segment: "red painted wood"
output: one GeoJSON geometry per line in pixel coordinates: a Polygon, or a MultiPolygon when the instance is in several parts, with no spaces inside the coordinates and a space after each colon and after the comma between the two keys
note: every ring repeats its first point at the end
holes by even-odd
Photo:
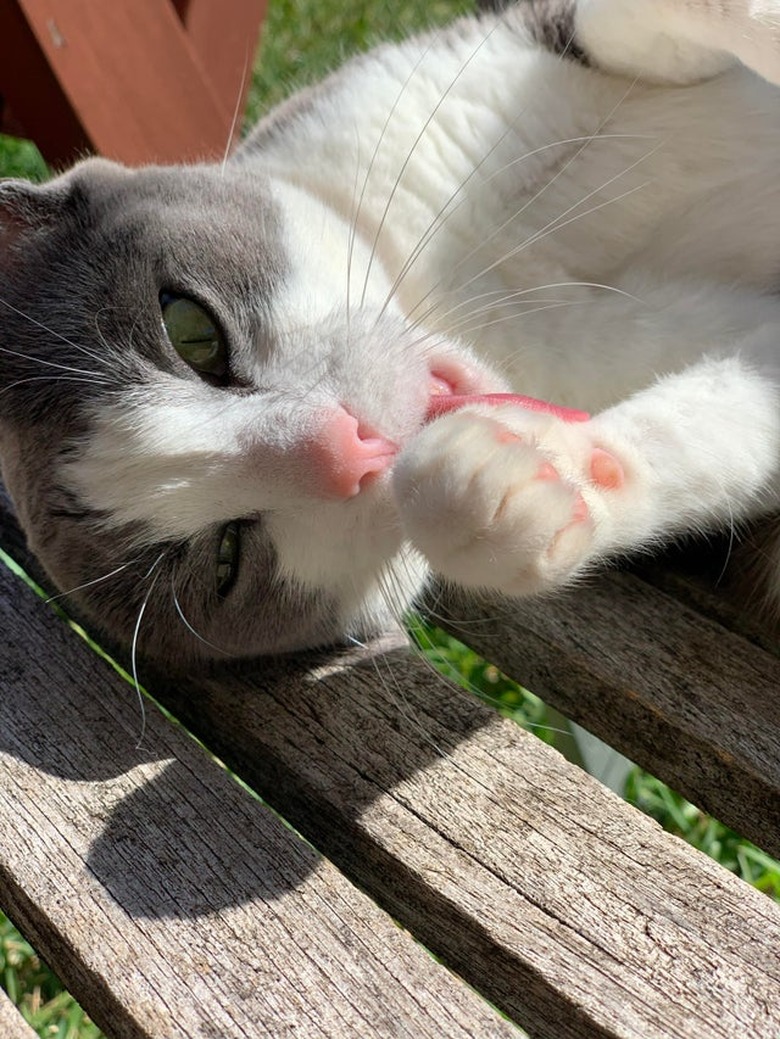
{"type": "Polygon", "coordinates": [[[70,103],[48,63],[16,0],[0,0],[0,91],[7,106],[13,110],[14,122],[9,125],[4,123],[4,130],[12,132],[24,127],[26,134],[35,140],[45,157],[55,165],[67,162],[89,148],[89,141],[70,103]]]}
{"type": "Polygon", "coordinates": [[[87,149],[132,164],[213,158],[222,155],[229,141],[237,104],[243,103],[244,69],[251,64],[266,0],[232,0],[229,18],[219,0],[178,0],[177,8],[168,0],[118,0],[97,4],[90,0],[0,0],[0,94],[51,163],[66,163],[87,149]]]}
{"type": "Polygon", "coordinates": [[[237,117],[243,110],[251,78],[253,60],[259,41],[260,27],[267,9],[267,0],[231,0],[227,19],[224,4],[210,0],[177,0],[175,5],[189,38],[210,78],[212,86],[225,109],[229,112],[237,130],[240,121],[237,117]]]}

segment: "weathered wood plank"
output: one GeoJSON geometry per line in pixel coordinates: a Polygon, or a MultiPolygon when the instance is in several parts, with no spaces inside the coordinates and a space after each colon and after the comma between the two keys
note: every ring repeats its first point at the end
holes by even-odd
{"type": "Polygon", "coordinates": [[[638,558],[632,562],[631,570],[641,578],[719,624],[760,646],[776,656],[780,656],[780,627],[775,624],[771,615],[761,609],[761,597],[751,589],[748,574],[749,558],[760,557],[760,533],[754,532],[748,538],[747,547],[735,546],[728,535],[712,536],[704,542],[695,539],[682,541],[658,557],[638,558]]]}
{"type": "Polygon", "coordinates": [[[441,599],[435,608],[441,623],[539,696],[775,856],[780,858],[780,661],[773,655],[630,574],[608,574],[554,600],[538,603],[441,599]]]}
{"type": "Polygon", "coordinates": [[[780,911],[774,904],[629,809],[550,750],[432,677],[423,663],[401,650],[352,662],[338,656],[286,662],[262,661],[252,676],[227,675],[166,689],[167,701],[220,755],[273,800],[289,818],[409,927],[490,998],[541,1036],[557,1039],[678,1037],[776,1039],[780,1026],[780,911]]]}
{"type": "Polygon", "coordinates": [[[777,1039],[780,1028],[780,907],[637,813],[550,748],[431,675],[425,663],[402,648],[319,658],[308,664],[264,662],[252,676],[223,675],[164,689],[163,700],[234,768],[274,803],[294,825],[480,991],[538,1038],[585,1039],[597,1036],[777,1039]]]}
{"type": "Polygon", "coordinates": [[[135,691],[4,567],[0,569],[0,690],[0,905],[4,906],[101,1027],[115,1039],[285,1036],[365,1039],[367,1035],[418,1037],[507,1037],[517,1032],[417,945],[366,897],[225,773],[195,742],[148,704],[144,737],[135,691]]]}
{"type": "Polygon", "coordinates": [[[4,991],[0,988],[0,1036],[4,1039],[37,1039],[37,1035],[33,1030],[24,1020],[4,991]]]}
{"type": "MultiPolygon", "coordinates": [[[[582,585],[574,592],[541,602],[512,602],[434,591],[427,602],[434,619],[558,709],[776,857],[780,857],[780,663],[766,638],[761,646],[726,627],[745,622],[727,597],[699,581],[694,596],[705,601],[708,617],[663,590],[663,564],[654,565],[652,584],[628,573],[607,574],[582,585]]],[[[27,553],[6,493],[0,484],[0,545],[34,569],[36,564],[27,553]]],[[[673,568],[668,575],[668,587],[679,588],[680,579],[673,568]]]]}

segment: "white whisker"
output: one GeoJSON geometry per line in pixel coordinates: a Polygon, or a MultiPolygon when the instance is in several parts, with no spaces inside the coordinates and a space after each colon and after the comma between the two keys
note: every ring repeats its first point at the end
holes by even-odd
{"type": "Polygon", "coordinates": [[[235,657],[235,654],[222,648],[211,642],[201,635],[193,626],[186,617],[180,604],[174,583],[174,575],[171,576],[171,589],[174,605],[177,613],[180,619],[190,633],[202,643],[217,652],[227,657],[235,657]]]}
{"type": "Polygon", "coordinates": [[[141,729],[135,750],[140,750],[145,734],[146,728],[146,713],[143,695],[138,674],[137,661],[138,643],[142,621],[160,573],[153,574],[164,558],[168,550],[166,547],[158,556],[145,575],[144,580],[152,579],[139,611],[133,633],[131,645],[131,673],[141,713],[141,729]]]}
{"type": "Polygon", "coordinates": [[[242,101],[244,97],[248,71],[250,67],[250,51],[248,45],[245,50],[245,55],[242,73],[233,113],[224,151],[220,169],[221,176],[224,177],[227,164],[233,143],[238,122],[241,115],[242,107],[242,101]]]}
{"type": "Polygon", "coordinates": [[[17,388],[22,385],[35,382],[57,382],[80,383],[85,385],[98,386],[107,386],[112,385],[106,380],[83,378],[67,375],[36,376],[18,380],[6,387],[0,390],[0,396],[17,388]]]}
{"type": "MultiPolygon", "coordinates": [[[[350,229],[348,245],[347,270],[347,312],[349,316],[349,305],[351,290],[351,276],[355,241],[360,215],[371,175],[379,152],[392,119],[400,103],[412,80],[431,50],[437,37],[435,36],[421,54],[401,86],[382,127],[364,176],[362,188],[358,199],[350,229]]],[[[357,177],[359,169],[359,153],[356,165],[355,189],[357,185],[357,177]]],[[[365,297],[365,285],[362,296],[365,297]]]]}
{"type": "MultiPolygon", "coordinates": [[[[494,326],[516,320],[534,313],[567,307],[587,305],[590,301],[586,300],[579,300],[575,301],[552,301],[543,305],[537,306],[488,321],[480,322],[473,326],[467,325],[472,316],[467,316],[459,323],[452,324],[446,331],[449,336],[467,336],[472,335],[494,326]]],[[[433,337],[436,333],[426,333],[422,337],[413,341],[412,345],[418,345],[427,339],[433,337]]]]}
{"type": "MultiPolygon", "coordinates": [[[[437,316],[437,326],[442,327],[448,317],[480,300],[492,297],[498,297],[483,306],[470,311],[467,317],[476,316],[483,313],[517,301],[533,293],[561,288],[587,288],[607,291],[639,303],[644,302],[632,294],[617,287],[597,282],[567,281],[546,284],[508,293],[500,289],[483,292],[467,298],[437,316]]],[[[434,312],[444,298],[434,305],[422,316],[412,323],[411,328],[415,329],[434,312]]],[[[535,300],[531,302],[566,302],[568,301],[535,300]]],[[[449,334],[451,328],[445,327],[445,333],[449,334]]]]}
{"type": "Polygon", "coordinates": [[[45,600],[47,604],[51,603],[68,596],[106,581],[127,569],[130,566],[134,564],[137,560],[131,560],[126,563],[101,576],[69,589],[50,596],[45,600]]]}
{"type": "Polygon", "coordinates": [[[25,354],[19,351],[8,348],[0,347],[0,353],[16,357],[37,364],[57,369],[65,372],[92,377],[94,373],[87,370],[77,368],[25,354]]]}
{"type": "Polygon", "coordinates": [[[364,303],[371,271],[381,235],[385,225],[391,206],[404,175],[418,146],[430,127],[437,114],[455,86],[498,27],[498,22],[482,39],[459,69],[439,98],[416,137],[402,164],[386,202],[374,239],[366,271],[361,302],[361,307],[364,303]]]}
{"type": "MultiPolygon", "coordinates": [[[[0,298],[0,305],[5,307],[13,313],[50,335],[70,346],[78,352],[82,353],[86,356],[100,363],[103,359],[84,346],[78,344],[29,315],[4,299],[0,298]]],[[[36,358],[26,358],[32,360],[36,358]]],[[[26,356],[21,353],[20,356],[26,356]]]]}
{"type": "MultiPolygon", "coordinates": [[[[406,277],[431,241],[466,201],[465,197],[453,206],[455,199],[461,194],[485,163],[516,125],[521,116],[517,117],[450,196],[431,221],[397,275],[379,313],[380,318],[406,277]]],[[[492,172],[479,184],[482,190],[513,167],[548,150],[568,145],[620,140],[648,139],[648,135],[622,134],[603,134],[599,133],[559,140],[542,145],[511,160],[492,172]]]]}
{"type": "MultiPolygon", "coordinates": [[[[593,134],[585,136],[581,145],[555,173],[521,206],[516,210],[459,260],[454,268],[455,272],[480,251],[536,202],[558,181],[595,141],[601,138],[603,130],[628,97],[638,81],[634,80],[606,115],[601,120],[593,134]]],[[[408,316],[411,317],[421,304],[441,287],[443,279],[439,279],[423,296],[409,312],[408,316]]],[[[601,190],[608,185],[603,184],[597,190],[601,190]]],[[[483,270],[477,277],[488,272],[483,270]]],[[[576,204],[581,204],[589,195],[576,204]]]]}
{"type": "Polygon", "coordinates": [[[632,169],[648,156],[645,156],[631,166],[610,178],[567,209],[561,214],[506,253],[481,269],[475,274],[454,288],[451,292],[459,292],[503,263],[519,254],[537,242],[571,224],[606,207],[617,203],[637,192],[645,189],[651,182],[646,181],[581,212],[575,213],[563,221],[562,218],[577,208],[600,191],[632,169]]]}

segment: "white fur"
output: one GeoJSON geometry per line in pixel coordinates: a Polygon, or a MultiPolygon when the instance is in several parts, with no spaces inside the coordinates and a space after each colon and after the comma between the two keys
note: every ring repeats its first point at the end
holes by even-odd
{"type": "MultiPolygon", "coordinates": [[[[609,555],[652,543],[676,531],[722,525],[777,507],[780,496],[778,374],[780,244],[777,175],[780,164],[780,92],[736,63],[736,57],[776,81],[780,76],[777,4],[670,0],[581,0],[578,17],[580,39],[606,73],[569,63],[523,42],[519,14],[481,24],[469,19],[448,34],[384,48],[341,73],[289,126],[242,159],[269,176],[284,217],[284,244],[291,272],[270,308],[275,327],[290,348],[281,360],[262,361],[262,380],[288,392],[260,418],[241,397],[228,401],[211,387],[178,388],[166,408],[145,401],[108,421],[71,474],[81,493],[122,522],[152,514],[157,535],[174,536],[255,511],[266,511],[285,575],[335,590],[360,616],[379,608],[378,575],[400,546],[400,527],[436,570],[463,583],[518,593],[546,591],[609,555]],[[344,403],[404,449],[394,475],[354,501],[307,508],[307,473],[270,464],[267,450],[316,419],[290,416],[292,400],[344,403]],[[595,412],[590,422],[570,424],[513,407],[468,409],[421,428],[429,374],[445,365],[473,391],[513,389],[595,412]],[[594,447],[615,458],[625,477],[619,488],[598,486],[589,469],[594,447]],[[548,462],[560,479],[538,478],[548,462]]],[[[404,603],[422,576],[409,554],[396,557],[399,596],[404,603]]]]}
{"type": "Polygon", "coordinates": [[[780,65],[780,6],[776,0],[681,0],[578,0],[577,35],[591,52],[609,68],[653,81],[685,83],[702,79],[721,71],[738,59],[773,82],[777,82],[780,65]]]}

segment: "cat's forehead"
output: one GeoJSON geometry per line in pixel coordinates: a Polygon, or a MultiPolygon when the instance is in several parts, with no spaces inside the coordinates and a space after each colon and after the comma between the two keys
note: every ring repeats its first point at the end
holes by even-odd
{"type": "Polygon", "coordinates": [[[172,255],[192,264],[202,259],[260,270],[275,269],[281,261],[281,217],[267,179],[257,175],[250,176],[240,167],[197,166],[149,167],[132,170],[91,159],[72,170],[70,196],[75,218],[107,247],[142,248],[151,257],[172,255]]]}
{"type": "Polygon", "coordinates": [[[174,279],[181,270],[186,278],[219,270],[221,277],[253,282],[266,291],[285,267],[281,212],[267,179],[260,174],[249,175],[240,164],[129,168],[101,159],[88,159],[42,186],[22,182],[0,183],[0,236],[6,257],[14,262],[3,271],[13,280],[55,283],[59,272],[78,270],[78,277],[69,277],[70,287],[75,291],[100,281],[120,286],[124,269],[131,277],[149,270],[150,276],[174,279]]]}
{"type": "Polygon", "coordinates": [[[99,158],[92,158],[79,163],[63,176],[51,182],[52,187],[60,186],[91,203],[98,215],[109,218],[120,209],[126,214],[140,213],[144,215],[151,209],[157,208],[180,219],[187,216],[196,222],[201,215],[251,197],[256,200],[269,202],[263,178],[255,171],[250,175],[241,165],[227,164],[223,167],[210,164],[128,167],[99,158]]]}

